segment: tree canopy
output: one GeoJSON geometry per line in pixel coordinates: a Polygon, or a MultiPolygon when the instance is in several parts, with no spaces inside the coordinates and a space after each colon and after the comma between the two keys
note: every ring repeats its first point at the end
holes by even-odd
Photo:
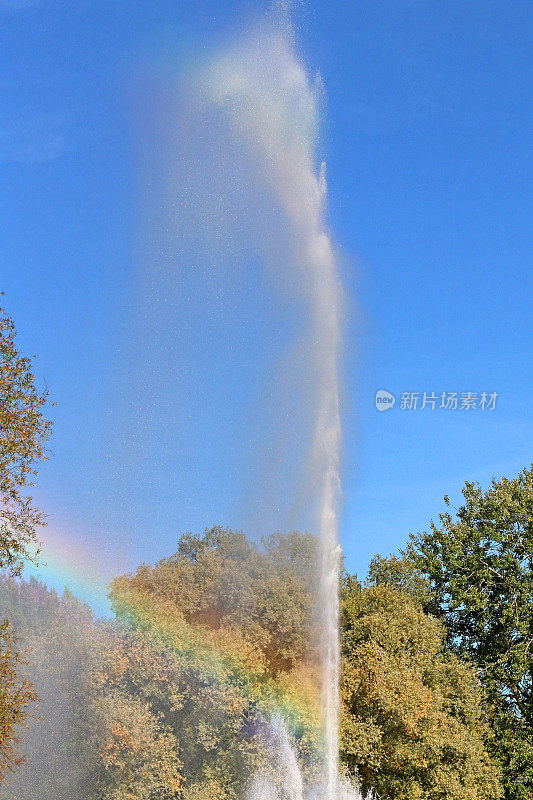
{"type": "Polygon", "coordinates": [[[43,409],[48,397],[48,391],[38,391],[32,369],[31,359],[20,354],[15,343],[16,332],[12,319],[0,307],[0,568],[7,569],[13,574],[19,574],[25,561],[35,556],[31,546],[37,543],[37,528],[44,524],[43,514],[33,504],[31,496],[27,496],[27,489],[32,486],[32,478],[36,474],[37,466],[46,456],[45,446],[49,437],[51,424],[43,415],[43,409]]]}
{"type": "MultiPolygon", "coordinates": [[[[371,581],[376,584],[388,584],[404,590],[423,603],[425,610],[445,623],[447,649],[474,664],[484,692],[487,710],[495,736],[490,744],[502,766],[506,800],[529,800],[533,794],[533,469],[524,469],[516,478],[495,480],[485,492],[478,484],[466,483],[463,490],[464,502],[453,515],[448,511],[440,515],[439,524],[431,523],[428,531],[413,535],[408,545],[399,557],[375,558],[371,567],[371,581]]],[[[449,499],[445,497],[446,506],[451,507],[449,499]]]]}
{"type": "Polygon", "coordinates": [[[26,742],[29,763],[5,787],[30,800],[37,773],[45,800],[74,796],[80,800],[164,800],[172,798],[234,800],[242,795],[247,780],[261,763],[261,733],[274,709],[281,706],[297,737],[304,769],[312,770],[317,751],[318,682],[311,656],[304,655],[310,622],[310,586],[315,543],[312,537],[295,534],[270,536],[263,544],[250,543],[242,534],[217,527],[199,536],[184,535],[174,556],[115,580],[111,593],[117,617],[111,622],[94,622],[87,610],[68,595],[62,599],[35,582],[4,581],[0,610],[13,617],[30,652],[30,667],[46,713],[42,722],[33,721],[26,742]],[[70,766],[57,771],[58,760],[70,766]]]}
{"type": "Polygon", "coordinates": [[[133,591],[139,593],[147,600],[168,602],[183,615],[186,622],[212,629],[236,629],[255,648],[259,648],[273,677],[283,672],[289,672],[295,665],[309,657],[312,634],[312,591],[316,578],[316,543],[313,536],[294,533],[285,535],[275,534],[266,538],[259,544],[250,541],[244,534],[217,526],[200,535],[188,534],[181,537],[176,554],[159,562],[153,567],[143,565],[132,575],[121,577],[114,582],[111,595],[115,612],[119,618],[128,608],[127,595],[133,591]]]}
{"type": "MultiPolygon", "coordinates": [[[[37,549],[37,528],[45,523],[42,513],[35,507],[28,493],[39,462],[46,456],[45,446],[50,432],[50,423],[43,415],[42,411],[49,393],[37,389],[30,359],[20,354],[15,343],[16,332],[12,319],[0,307],[0,568],[14,575],[19,575],[26,560],[35,561],[37,549]]],[[[23,659],[16,648],[17,640],[13,629],[6,619],[0,626],[0,778],[22,760],[17,748],[20,726],[24,726],[29,707],[36,699],[31,685],[23,679],[19,679],[17,671],[23,659]]]]}
{"type": "MultiPolygon", "coordinates": [[[[14,620],[29,651],[29,668],[42,698],[42,720],[32,720],[25,742],[29,762],[0,791],[1,800],[10,800],[14,791],[21,800],[34,800],[34,785],[40,785],[40,800],[214,800],[239,800],[251,776],[266,765],[270,756],[264,746],[273,712],[278,711],[286,719],[303,773],[312,781],[320,767],[319,680],[315,648],[309,646],[316,544],[312,537],[291,533],[252,543],[241,533],[215,527],[200,535],[186,534],[173,556],[116,579],[110,595],[117,615],[111,621],[94,621],[89,611],[67,593],[62,599],[36,582],[3,581],[0,609],[14,620]]],[[[342,592],[343,698],[342,758],[351,776],[360,775],[364,789],[374,788],[384,800],[495,800],[498,796],[497,775],[484,746],[485,726],[475,674],[457,656],[444,652],[444,628],[405,593],[384,587],[361,588],[356,579],[346,575],[342,592]]]]}
{"type": "Polygon", "coordinates": [[[100,662],[103,648],[103,632],[97,629],[90,611],[67,591],[62,598],[34,579],[19,581],[5,577],[0,582],[0,616],[8,616],[16,628],[19,648],[24,650],[26,664],[18,666],[17,673],[31,681],[38,696],[38,708],[21,731],[21,743],[25,758],[12,775],[7,775],[0,787],[0,797],[4,800],[34,800],[36,785],[43,800],[68,800],[91,797],[90,789],[96,761],[91,740],[94,723],[91,695],[92,673],[100,662]]]}
{"type": "Polygon", "coordinates": [[[22,752],[20,748],[20,738],[19,729],[26,723],[28,706],[35,703],[36,697],[32,684],[24,677],[19,675],[20,667],[25,663],[20,653],[16,648],[16,639],[7,620],[0,624],[0,782],[4,779],[7,773],[12,772],[23,762],[22,752]]]}
{"type": "Polygon", "coordinates": [[[487,800],[499,797],[498,774],[486,750],[484,740],[489,734],[483,712],[481,691],[473,669],[444,649],[445,629],[437,620],[425,614],[420,606],[406,594],[385,585],[363,588],[354,578],[346,578],[344,586],[342,608],[342,689],[343,709],[341,755],[353,776],[359,775],[363,792],[375,790],[379,797],[397,800],[432,800],[487,800]]]}

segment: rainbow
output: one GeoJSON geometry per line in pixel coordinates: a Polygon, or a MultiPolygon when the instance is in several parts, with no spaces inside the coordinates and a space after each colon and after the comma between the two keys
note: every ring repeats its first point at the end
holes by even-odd
{"type": "Polygon", "coordinates": [[[114,601],[121,620],[125,620],[129,626],[178,655],[180,662],[196,674],[218,683],[228,683],[238,689],[239,693],[247,698],[264,718],[268,719],[276,712],[281,714],[285,722],[300,741],[306,742],[310,749],[316,749],[317,739],[320,735],[318,674],[313,666],[305,666],[274,679],[267,675],[264,656],[235,629],[211,629],[206,626],[189,624],[171,602],[158,599],[156,609],[153,600],[140,592],[129,588],[116,593],[114,601]]]}
{"type": "Polygon", "coordinates": [[[81,538],[68,535],[59,527],[47,526],[38,561],[38,566],[28,565],[24,568],[23,576],[26,580],[33,576],[46,586],[55,589],[60,595],[66,588],[77,598],[91,607],[96,616],[108,619],[112,614],[111,604],[108,596],[110,582],[113,577],[112,573],[105,575],[95,556],[83,542],[81,538]]]}
{"type": "Polygon", "coordinates": [[[22,574],[26,580],[32,576],[60,594],[66,589],[91,608],[97,617],[104,620],[113,618],[115,606],[121,620],[159,646],[169,649],[193,673],[215,683],[228,683],[243,697],[253,704],[260,716],[269,719],[275,711],[281,714],[294,735],[311,751],[316,750],[320,735],[318,686],[317,677],[311,667],[273,679],[267,676],[264,659],[235,629],[212,630],[206,626],[189,624],[170,602],[157,602],[157,609],[152,601],[140,592],[129,589],[115,593],[112,600],[109,590],[113,575],[105,576],[96,564],[94,556],[84,544],[70,537],[57,528],[47,528],[37,567],[27,566],[22,574]]]}

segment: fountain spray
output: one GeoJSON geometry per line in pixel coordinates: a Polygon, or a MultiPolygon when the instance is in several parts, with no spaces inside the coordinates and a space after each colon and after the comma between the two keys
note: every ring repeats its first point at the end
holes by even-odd
{"type": "Polygon", "coordinates": [[[339,601],[338,597],[340,554],[338,538],[338,503],[341,491],[339,464],[341,441],[341,423],[339,407],[339,363],[341,344],[342,289],[335,250],[326,224],[326,185],[324,164],[317,165],[316,154],[321,86],[319,79],[312,84],[303,65],[296,55],[290,24],[278,21],[263,26],[248,39],[215,61],[209,73],[208,94],[229,116],[233,135],[241,137],[252,154],[258,173],[275,197],[290,232],[291,250],[287,255],[287,269],[294,274],[305,305],[308,322],[309,351],[314,379],[313,439],[309,456],[319,533],[321,570],[320,589],[322,661],[322,702],[324,733],[324,800],[337,800],[340,794],[338,753],[339,747],[339,601]]]}

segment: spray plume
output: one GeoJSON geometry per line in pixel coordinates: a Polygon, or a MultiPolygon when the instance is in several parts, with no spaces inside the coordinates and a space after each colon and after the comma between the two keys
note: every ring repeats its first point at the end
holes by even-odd
{"type": "MultiPolygon", "coordinates": [[[[339,457],[341,442],[341,426],[339,406],[339,360],[341,344],[341,314],[342,292],[337,260],[326,222],[326,186],[324,165],[317,167],[316,148],[318,130],[320,83],[312,85],[303,65],[296,55],[290,25],[266,25],[246,41],[225,54],[212,65],[207,82],[210,98],[227,112],[233,133],[244,141],[252,155],[259,175],[276,198],[290,233],[291,250],[286,253],[286,267],[302,295],[309,321],[309,347],[315,395],[312,444],[309,458],[321,552],[320,606],[322,610],[321,629],[322,651],[322,699],[325,742],[325,771],[323,792],[326,800],[333,800],[340,795],[338,755],[339,691],[338,587],[340,554],[338,535],[337,508],[340,494],[339,457]]],[[[302,797],[302,789],[298,786],[284,789],[292,797],[302,797]]],[[[275,727],[285,752],[287,745],[278,720],[275,727]]],[[[255,796],[269,796],[264,784],[255,796]]],[[[293,763],[288,772],[295,777],[293,763]]]]}
{"type": "MultiPolygon", "coordinates": [[[[339,685],[338,587],[340,558],[337,511],[341,490],[339,465],[341,430],[339,403],[339,364],[342,342],[342,290],[336,254],[327,226],[325,167],[316,159],[322,87],[319,80],[312,82],[296,52],[290,24],[279,18],[269,21],[213,61],[192,88],[187,110],[202,123],[207,119],[218,138],[220,134],[218,115],[211,116],[214,107],[222,112],[236,149],[229,148],[230,173],[235,150],[242,151],[244,184],[249,176],[253,189],[242,194],[247,200],[261,208],[262,199],[257,200],[259,184],[275,202],[275,233],[265,228],[261,232],[264,259],[279,258],[278,242],[272,242],[280,231],[284,250],[281,271],[287,285],[297,291],[307,325],[305,348],[305,377],[310,389],[311,434],[308,455],[309,492],[320,543],[320,574],[319,597],[322,656],[322,717],[324,733],[324,776],[320,787],[305,789],[288,731],[293,718],[313,727],[313,712],[289,696],[273,698],[282,716],[273,717],[270,745],[274,752],[275,775],[258,775],[250,788],[249,800],[319,800],[355,800],[356,794],[339,777],[338,749],[339,685]]],[[[219,648],[217,642],[189,638],[189,631],[162,631],[182,657],[216,675],[218,659],[233,661],[235,655],[219,648]]],[[[197,192],[199,199],[194,210],[195,224],[198,208],[209,221],[217,219],[210,205],[211,190],[219,178],[192,167],[187,179],[176,182],[187,188],[187,201],[197,192]]],[[[191,228],[183,204],[181,214],[182,246],[191,228]]],[[[249,681],[251,674],[243,658],[234,668],[249,681]]],[[[146,625],[162,632],[149,614],[146,625]]],[[[181,145],[187,157],[191,155],[183,138],[181,145]]],[[[145,613],[140,606],[131,608],[136,615],[145,613]]]]}

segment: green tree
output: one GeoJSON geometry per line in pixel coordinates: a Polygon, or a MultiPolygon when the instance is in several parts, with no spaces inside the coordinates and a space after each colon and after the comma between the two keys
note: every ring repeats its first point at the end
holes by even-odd
{"type": "Polygon", "coordinates": [[[422,612],[422,608],[408,595],[385,585],[362,588],[355,578],[346,577],[342,598],[342,693],[343,707],[341,755],[350,773],[359,777],[364,794],[373,789],[380,797],[398,800],[487,800],[500,797],[498,775],[484,745],[484,738],[488,735],[482,709],[482,696],[474,671],[454,655],[445,650],[445,630],[438,621],[422,612]]]}
{"type": "Polygon", "coordinates": [[[414,562],[403,554],[397,556],[393,554],[387,558],[376,554],[370,562],[367,582],[367,586],[387,585],[409,595],[418,604],[427,609],[433,598],[428,579],[414,562]]]}
{"type": "Polygon", "coordinates": [[[425,608],[445,622],[448,633],[447,642],[449,648],[475,663],[489,702],[496,736],[495,741],[503,765],[506,796],[509,800],[529,800],[533,794],[533,469],[525,469],[514,479],[493,480],[490,488],[484,492],[478,484],[466,483],[463,490],[464,502],[454,517],[448,512],[441,514],[439,526],[431,522],[429,531],[414,535],[404,553],[405,559],[428,581],[430,592],[425,608]]]}

